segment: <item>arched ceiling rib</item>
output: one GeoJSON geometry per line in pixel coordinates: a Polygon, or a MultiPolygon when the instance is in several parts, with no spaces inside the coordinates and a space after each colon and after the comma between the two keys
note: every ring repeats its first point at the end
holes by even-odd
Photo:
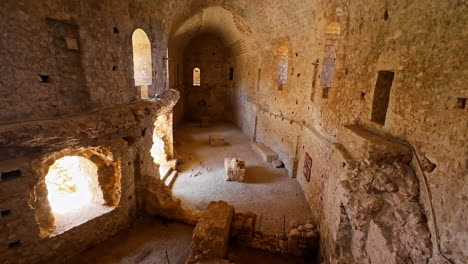
{"type": "Polygon", "coordinates": [[[184,49],[191,39],[202,34],[212,34],[218,36],[224,43],[227,46],[240,41],[244,41],[246,45],[249,49],[253,47],[254,43],[251,32],[240,17],[236,16],[228,10],[218,6],[214,6],[203,9],[183,22],[178,28],[171,33],[170,38],[170,47],[180,50],[184,49]]]}

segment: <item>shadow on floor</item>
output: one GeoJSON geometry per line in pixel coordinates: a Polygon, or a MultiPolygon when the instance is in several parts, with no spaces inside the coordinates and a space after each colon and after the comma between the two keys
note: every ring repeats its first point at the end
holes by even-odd
{"type": "Polygon", "coordinates": [[[278,178],[283,176],[279,173],[273,173],[269,170],[264,167],[260,166],[247,166],[246,169],[246,173],[244,181],[246,183],[254,184],[257,183],[271,183],[276,181],[280,179],[278,178]]]}
{"type": "Polygon", "coordinates": [[[260,264],[313,264],[318,263],[311,259],[289,256],[279,254],[275,254],[263,251],[247,248],[235,246],[231,246],[229,253],[229,259],[237,264],[253,264],[251,263],[260,264]]]}

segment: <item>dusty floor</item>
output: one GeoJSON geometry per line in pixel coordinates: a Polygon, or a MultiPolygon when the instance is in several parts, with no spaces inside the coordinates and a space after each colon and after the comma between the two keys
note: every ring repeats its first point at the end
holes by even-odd
{"type": "Polygon", "coordinates": [[[170,222],[166,222],[156,218],[146,217],[139,220],[129,229],[121,232],[97,246],[85,252],[74,260],[71,264],[93,264],[97,263],[102,264],[167,264],[166,251],[169,259],[169,263],[175,264],[184,263],[189,254],[189,250],[194,227],[182,224],[170,222]]]}
{"type": "MultiPolygon", "coordinates": [[[[198,124],[186,123],[175,129],[176,152],[182,156],[184,163],[178,167],[179,175],[173,187],[173,193],[177,198],[181,199],[184,206],[204,210],[209,202],[215,200],[223,200],[235,206],[237,211],[250,211],[262,216],[260,231],[271,234],[283,232],[283,216],[286,216],[286,229],[288,229],[289,222],[293,220],[305,221],[310,218],[311,212],[298,182],[294,179],[289,178],[285,169],[278,169],[269,164],[262,162],[261,158],[253,151],[248,137],[232,124],[219,124],[206,128],[200,128],[198,124]],[[246,182],[225,182],[224,157],[237,157],[247,162],[246,182]],[[209,146],[208,141],[209,135],[222,135],[228,143],[226,146],[214,147],[209,146]]],[[[259,226],[259,221],[257,221],[257,231],[259,226]]]]}
{"type": "MultiPolygon", "coordinates": [[[[121,232],[97,246],[88,250],[68,263],[75,264],[167,264],[184,264],[187,257],[188,257],[192,234],[194,227],[186,225],[162,220],[158,218],[146,217],[137,221],[132,228],[121,232]],[[166,257],[166,250],[169,260],[169,262],[166,257]]],[[[262,264],[305,264],[310,262],[297,258],[267,253],[250,249],[232,247],[228,255],[230,260],[238,264],[249,264],[253,263],[262,264]]]]}

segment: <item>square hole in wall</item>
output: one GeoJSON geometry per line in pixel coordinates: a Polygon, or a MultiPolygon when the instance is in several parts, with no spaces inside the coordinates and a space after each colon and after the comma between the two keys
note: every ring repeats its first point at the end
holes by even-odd
{"type": "Polygon", "coordinates": [[[18,240],[18,241],[13,242],[8,244],[8,247],[11,249],[20,247],[22,245],[21,241],[18,240]]]}
{"type": "Polygon", "coordinates": [[[119,70],[118,69],[118,66],[112,66],[112,70],[115,71],[119,70]]]}
{"type": "Polygon", "coordinates": [[[116,34],[120,33],[119,32],[119,29],[116,27],[113,28],[113,33],[116,34]]]}
{"type": "Polygon", "coordinates": [[[39,75],[39,79],[41,83],[49,83],[50,80],[48,75],[39,75]]]}
{"type": "Polygon", "coordinates": [[[11,215],[11,211],[9,210],[2,210],[0,213],[1,217],[5,217],[11,215]]]}
{"type": "Polygon", "coordinates": [[[1,173],[1,177],[0,179],[3,181],[11,180],[17,178],[21,176],[21,171],[19,170],[15,170],[13,171],[5,172],[1,173]]]}
{"type": "Polygon", "coordinates": [[[461,109],[465,109],[466,107],[467,98],[457,98],[456,107],[456,108],[461,109]]]}

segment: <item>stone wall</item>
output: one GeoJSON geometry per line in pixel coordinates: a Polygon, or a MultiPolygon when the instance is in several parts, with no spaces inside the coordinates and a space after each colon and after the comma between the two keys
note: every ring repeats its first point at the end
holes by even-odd
{"type": "MultiPolygon", "coordinates": [[[[0,126],[0,141],[2,146],[0,150],[1,180],[0,206],[2,213],[0,225],[2,232],[0,239],[2,249],[1,258],[4,263],[34,263],[53,259],[57,262],[61,262],[91,246],[104,240],[132,223],[137,214],[141,214],[146,207],[143,195],[149,177],[158,182],[159,176],[150,151],[155,119],[171,110],[178,98],[176,92],[166,92],[161,99],[141,101],[111,109],[74,117],[43,121],[24,122],[17,124],[0,126]],[[99,216],[56,236],[50,236],[50,232],[54,230],[54,221],[47,198],[47,188],[43,188],[44,177],[53,161],[67,155],[79,155],[88,158],[97,165],[99,179],[106,203],[115,207],[112,211],[99,216]],[[21,171],[17,175],[9,174],[5,174],[14,171],[21,171]],[[114,187],[115,191],[110,191],[106,189],[114,187]]],[[[170,190],[159,187],[160,196],[166,192],[170,195],[170,190]]],[[[163,214],[161,207],[159,211],[150,213],[163,214]]],[[[153,184],[155,188],[161,185],[153,184]]]]}
{"type": "MultiPolygon", "coordinates": [[[[366,189],[367,183],[358,179],[351,192],[340,183],[354,171],[341,163],[347,158],[340,154],[356,149],[351,141],[357,137],[344,125],[355,124],[410,144],[415,149],[409,170],[406,163],[383,161],[369,163],[359,155],[350,157],[362,177],[384,174],[390,169],[398,180],[402,174],[417,180],[409,193],[418,204],[404,210],[403,218],[414,224],[409,230],[418,230],[419,223],[430,228],[432,246],[430,254],[420,249],[418,254],[402,250],[403,255],[418,263],[429,257],[432,262],[447,257],[453,263],[467,263],[467,234],[466,175],[467,123],[466,106],[467,90],[464,84],[466,7],[463,1],[391,1],[269,0],[249,1],[197,0],[161,1],[132,0],[124,1],[19,1],[7,0],[0,3],[0,52],[2,76],[0,83],[0,120],[3,124],[68,116],[113,107],[131,102],[138,96],[133,83],[131,36],[135,28],[142,28],[150,39],[152,47],[153,77],[149,95],[160,94],[169,87],[180,88],[183,60],[181,52],[192,38],[209,32],[220,38],[229,54],[235,72],[231,101],[233,108],[233,120],[246,134],[272,148],[303,187],[321,232],[322,251],[325,262],[338,262],[344,256],[373,263],[380,260],[365,254],[374,250],[366,241],[377,243],[382,249],[391,244],[399,247],[409,242],[394,241],[381,231],[384,224],[379,221],[381,210],[367,214],[368,229],[363,230],[356,220],[362,208],[348,201],[355,200],[358,205],[362,195],[369,195],[378,200],[380,196],[395,196],[394,192],[366,189]],[[323,98],[321,76],[328,29],[338,22],[340,28],[334,79],[327,98],[323,98]],[[393,71],[394,76],[384,125],[370,121],[375,88],[379,71],[393,71]],[[288,38],[289,49],[287,82],[278,89],[276,56],[278,43],[288,38]],[[303,175],[303,162],[306,152],[312,159],[310,182],[303,175]],[[360,238],[358,248],[334,247],[337,240],[351,241],[360,238]],[[420,172],[417,160],[423,165],[420,172]]],[[[35,237],[20,232],[35,230],[34,215],[27,205],[27,194],[36,183],[33,179],[34,170],[29,162],[69,146],[85,147],[103,145],[110,149],[113,156],[122,158],[122,189],[129,186],[126,178],[131,168],[123,151],[128,141],[107,136],[102,139],[81,142],[81,135],[74,132],[93,133],[98,127],[105,136],[105,127],[114,127],[108,131],[124,131],[126,120],[124,116],[102,124],[85,119],[80,127],[73,122],[67,124],[69,130],[60,134],[63,124],[57,125],[49,136],[49,144],[55,148],[45,152],[30,137],[35,131],[17,124],[6,140],[1,140],[3,167],[7,173],[21,167],[25,182],[20,184],[14,180],[1,190],[16,189],[14,197],[2,192],[2,204],[8,199],[8,205],[2,218],[2,230],[15,226],[32,227],[13,230],[27,238],[2,235],[2,243],[11,244],[12,249],[7,249],[9,260],[14,251],[25,255],[27,245],[38,245],[39,251],[51,254],[51,242],[38,243],[35,237]],[[17,219],[9,202],[23,212],[17,219]]],[[[409,234],[396,227],[399,221],[389,221],[391,230],[405,237],[409,234]]],[[[412,234],[420,242],[428,241],[425,232],[412,234]]],[[[73,238],[59,248],[73,251],[73,238]]],[[[151,160],[147,154],[131,157],[140,162],[151,160]]],[[[125,209],[115,209],[109,215],[127,212],[132,206],[125,209]]],[[[135,172],[145,171],[146,165],[134,167],[135,172]]],[[[33,127],[38,130],[53,119],[33,127]]],[[[73,237],[75,229],[63,235],[73,237]]],[[[138,204],[143,204],[145,199],[137,197],[138,204]]],[[[177,114],[173,123],[178,123],[181,117],[177,114]]],[[[125,216],[118,221],[130,222],[125,216]]]]}
{"type": "Polygon", "coordinates": [[[186,49],[183,66],[184,70],[184,105],[185,119],[198,121],[202,117],[209,117],[212,121],[231,120],[232,118],[231,94],[232,94],[229,77],[230,69],[229,61],[225,49],[224,44],[218,37],[211,35],[202,35],[191,40],[186,49]],[[199,68],[201,72],[201,81],[200,86],[193,86],[193,68],[199,68]]]}
{"type": "MultiPolygon", "coordinates": [[[[234,34],[231,28],[217,29],[220,36],[254,42],[245,52],[235,57],[236,78],[233,98],[235,123],[249,136],[268,145],[279,155],[292,175],[297,176],[311,205],[317,221],[329,228],[338,226],[340,222],[325,222],[323,211],[333,212],[337,220],[341,215],[340,202],[334,202],[336,178],[346,173],[346,167],[334,172],[328,168],[332,165],[331,155],[337,151],[332,143],[339,143],[346,149],[350,138],[344,126],[348,124],[358,124],[366,128],[411,144],[414,148],[420,160],[432,168],[421,175],[414,156],[411,165],[416,174],[421,192],[418,196],[430,228],[433,241],[432,260],[443,259],[442,253],[454,263],[465,263],[468,257],[466,236],[468,228],[465,223],[467,211],[464,201],[467,169],[466,162],[466,108],[462,102],[467,96],[462,69],[466,65],[462,39],[466,6],[460,1],[449,2],[361,1],[251,1],[246,9],[244,2],[211,1],[207,3],[187,0],[183,4],[187,7],[174,12],[176,18],[170,26],[175,33],[183,21],[205,7],[219,5],[231,12],[235,20],[239,17],[238,29],[242,36],[234,34]],[[390,93],[385,125],[370,121],[378,71],[393,71],[395,75],[390,93]],[[328,30],[339,23],[338,42],[334,81],[328,92],[328,98],[323,98],[321,75],[328,30]],[[278,40],[288,38],[291,44],[287,81],[280,91],[274,78],[276,74],[275,53],[278,40]],[[302,168],[305,151],[313,158],[311,181],[304,180],[302,168]]],[[[331,249],[326,249],[325,260],[333,259],[331,249]]],[[[322,242],[334,241],[332,237],[322,236],[322,242]]],[[[190,22],[196,29],[197,21],[191,18],[190,22]]],[[[205,14],[202,20],[210,20],[205,14]]]]}
{"type": "Polygon", "coordinates": [[[151,96],[166,89],[165,79],[166,63],[162,59],[166,53],[161,8],[145,1],[74,1],[19,1],[8,0],[0,2],[0,20],[2,36],[0,54],[3,76],[0,85],[0,123],[11,123],[16,121],[33,120],[83,113],[115,106],[133,101],[137,95],[133,77],[132,32],[138,28],[143,29],[149,37],[152,44],[153,81],[149,89],[151,96]],[[149,14],[154,15],[153,19],[148,19],[149,14]]]}

